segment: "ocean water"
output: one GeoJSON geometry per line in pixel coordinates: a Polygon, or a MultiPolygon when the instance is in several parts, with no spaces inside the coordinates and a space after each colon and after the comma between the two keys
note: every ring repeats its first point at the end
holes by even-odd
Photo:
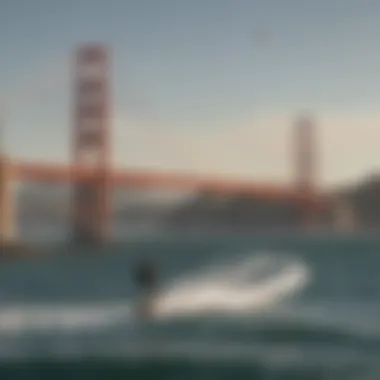
{"type": "Polygon", "coordinates": [[[380,239],[373,236],[324,236],[295,234],[231,235],[226,234],[180,235],[160,234],[145,236],[140,234],[108,247],[102,252],[81,252],[73,248],[57,247],[58,255],[44,259],[2,263],[0,270],[0,379],[224,379],[247,378],[269,380],[290,379],[337,379],[380,380],[380,239]],[[131,267],[139,257],[153,257],[158,263],[162,278],[162,287],[157,306],[157,319],[151,322],[140,322],[134,312],[138,292],[131,279],[131,267]]]}

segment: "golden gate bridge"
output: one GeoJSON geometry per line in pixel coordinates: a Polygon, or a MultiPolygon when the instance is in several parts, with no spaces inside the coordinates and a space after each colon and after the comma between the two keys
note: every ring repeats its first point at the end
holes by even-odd
{"type": "Polygon", "coordinates": [[[293,186],[288,187],[252,181],[231,180],[231,179],[153,170],[116,169],[112,167],[111,158],[112,148],[111,143],[112,131],[110,109],[110,71],[111,62],[107,46],[100,44],[87,44],[78,48],[74,54],[73,94],[74,100],[72,124],[70,131],[72,137],[71,144],[71,163],[67,165],[54,163],[38,162],[23,162],[1,152],[0,161],[0,241],[7,242],[17,238],[14,235],[14,199],[11,181],[30,181],[47,183],[71,183],[73,191],[71,216],[72,238],[76,241],[90,241],[94,242],[106,240],[109,236],[110,206],[110,195],[113,186],[153,189],[187,190],[212,193],[218,195],[236,194],[260,198],[282,199],[302,205],[304,211],[302,217],[305,224],[312,222],[321,205],[322,195],[317,193],[314,175],[315,152],[314,141],[314,125],[310,119],[302,117],[297,120],[294,127],[295,169],[295,178],[293,186]]]}

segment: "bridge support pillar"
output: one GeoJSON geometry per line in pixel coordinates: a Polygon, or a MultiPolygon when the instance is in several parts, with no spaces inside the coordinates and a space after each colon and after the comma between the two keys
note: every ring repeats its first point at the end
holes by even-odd
{"type": "Polygon", "coordinates": [[[12,182],[12,166],[8,158],[4,156],[0,156],[0,246],[4,246],[10,244],[14,241],[14,206],[13,201],[12,182]]]}

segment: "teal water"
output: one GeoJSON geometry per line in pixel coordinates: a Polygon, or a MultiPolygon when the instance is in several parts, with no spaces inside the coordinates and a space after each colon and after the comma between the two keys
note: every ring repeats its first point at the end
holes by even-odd
{"type": "Polygon", "coordinates": [[[282,235],[213,235],[208,236],[162,236],[137,238],[110,246],[103,252],[80,252],[72,248],[59,247],[57,256],[45,259],[3,263],[0,270],[0,379],[169,379],[211,379],[250,378],[270,380],[275,379],[380,379],[380,238],[365,236],[337,237],[282,235]],[[158,317],[154,322],[144,323],[135,318],[134,307],[137,292],[131,280],[131,265],[141,256],[155,257],[161,269],[163,286],[158,305],[158,317]]]}

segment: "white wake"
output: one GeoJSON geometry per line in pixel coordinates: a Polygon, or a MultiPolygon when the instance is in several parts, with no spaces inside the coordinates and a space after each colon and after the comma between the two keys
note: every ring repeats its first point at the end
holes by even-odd
{"type": "Polygon", "coordinates": [[[45,305],[25,306],[17,306],[0,308],[0,333],[21,332],[27,330],[40,330],[44,331],[51,330],[74,330],[97,329],[109,326],[127,318],[131,315],[131,309],[130,305],[102,303],[98,305],[72,306],[49,306],[45,305]]]}
{"type": "Polygon", "coordinates": [[[305,264],[297,260],[271,255],[265,255],[242,260],[234,264],[225,264],[221,267],[212,269],[198,276],[176,282],[165,292],[160,296],[157,307],[159,315],[164,317],[212,312],[227,313],[249,312],[263,310],[300,291],[309,283],[311,276],[310,272],[305,264]]]}
{"type": "MultiPolygon", "coordinates": [[[[290,259],[280,255],[263,255],[241,259],[237,259],[233,262],[206,268],[196,274],[181,278],[166,286],[158,297],[157,312],[159,318],[171,318],[183,315],[197,315],[210,312],[231,313],[262,311],[302,290],[310,280],[310,272],[305,264],[295,259],[290,259]]],[[[101,303],[96,305],[70,306],[6,306],[0,307],[0,334],[19,333],[24,331],[71,330],[78,330],[108,328],[133,321],[134,312],[133,301],[127,300],[126,302],[108,303],[101,303]]]]}

